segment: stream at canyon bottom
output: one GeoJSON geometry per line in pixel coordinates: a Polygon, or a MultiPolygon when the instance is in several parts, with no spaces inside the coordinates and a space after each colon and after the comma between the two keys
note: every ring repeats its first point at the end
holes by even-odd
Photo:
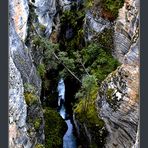
{"type": "Polygon", "coordinates": [[[58,94],[59,92],[58,105],[59,109],[58,111],[61,116],[65,121],[67,125],[68,128],[63,138],[63,148],[77,148],[77,146],[76,137],[74,136],[73,129],[73,125],[71,119],[69,118],[72,118],[67,115],[65,105],[64,106],[65,100],[65,88],[64,81],[65,80],[61,79],[58,84],[58,94]]]}

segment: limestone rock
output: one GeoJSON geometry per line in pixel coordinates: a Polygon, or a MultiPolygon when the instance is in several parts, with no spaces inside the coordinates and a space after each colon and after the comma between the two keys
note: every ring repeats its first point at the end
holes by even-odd
{"type": "Polygon", "coordinates": [[[23,146],[23,147],[27,148],[31,147],[31,145],[29,137],[27,133],[26,121],[27,113],[27,107],[23,96],[24,92],[23,84],[20,72],[19,72],[14,63],[11,57],[10,57],[9,61],[9,65],[10,69],[9,70],[9,147],[12,148],[19,148],[23,146]]]}
{"type": "Polygon", "coordinates": [[[19,1],[15,0],[9,2],[9,59],[10,57],[9,64],[9,147],[12,148],[29,148],[33,146],[37,143],[43,143],[44,141],[44,123],[42,107],[41,108],[39,97],[40,97],[41,87],[41,80],[38,75],[35,67],[33,63],[33,60],[31,54],[31,49],[28,48],[25,44],[25,40],[27,36],[27,28],[28,18],[29,12],[28,1],[24,0],[19,1]],[[28,131],[30,125],[27,120],[30,115],[28,114],[29,112],[32,108],[27,105],[25,100],[24,93],[24,85],[27,83],[32,84],[35,88],[35,92],[38,97],[38,98],[35,109],[32,113],[35,116],[39,116],[42,122],[42,123],[39,128],[39,132],[35,131],[32,136],[28,131]]]}
{"type": "Polygon", "coordinates": [[[102,84],[98,95],[97,102],[97,103],[99,114],[105,122],[107,130],[109,131],[109,134],[106,141],[106,148],[115,147],[121,148],[124,147],[132,147],[135,143],[139,120],[139,67],[137,66],[133,66],[125,64],[124,64],[106,78],[102,84]]]}
{"type": "Polygon", "coordinates": [[[114,53],[115,57],[123,64],[115,71],[110,74],[104,81],[101,86],[98,96],[97,101],[97,106],[99,114],[105,122],[107,130],[110,132],[106,139],[106,143],[105,147],[107,148],[114,147],[118,148],[127,147],[131,148],[134,147],[139,147],[139,135],[138,137],[139,132],[138,128],[139,124],[139,57],[139,20],[138,1],[133,0],[125,1],[124,7],[120,9],[118,20],[117,18],[115,26],[114,43],[115,44],[114,53]]]}
{"type": "Polygon", "coordinates": [[[28,1],[26,0],[12,0],[12,1],[10,0],[9,3],[9,15],[10,13],[9,17],[11,17],[8,19],[12,19],[14,22],[14,28],[15,28],[17,33],[22,41],[24,41],[27,35],[27,23],[29,12],[28,1]]]}
{"type": "Polygon", "coordinates": [[[115,32],[114,37],[114,44],[115,48],[114,49],[114,53],[115,57],[117,57],[120,62],[123,62],[124,56],[128,53],[131,46],[131,45],[135,43],[139,36],[139,0],[126,0],[123,7],[119,10],[119,15],[116,21],[116,23],[114,27],[115,32]]]}
{"type": "Polygon", "coordinates": [[[101,33],[105,28],[110,28],[111,26],[111,22],[102,18],[103,17],[95,17],[91,11],[91,10],[87,11],[86,14],[84,26],[85,30],[85,34],[86,42],[88,39],[88,41],[92,40],[93,36],[97,33],[101,33]]]}

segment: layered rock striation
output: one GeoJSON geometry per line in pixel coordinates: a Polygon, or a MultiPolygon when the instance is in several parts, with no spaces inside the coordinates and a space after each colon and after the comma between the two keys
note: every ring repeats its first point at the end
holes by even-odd
{"type": "MultiPolygon", "coordinates": [[[[111,41],[104,42],[102,47],[106,46],[108,51],[108,47],[110,48],[112,55],[122,64],[117,69],[107,76],[107,77],[101,84],[96,102],[96,106],[98,114],[98,118],[102,118],[105,124],[104,129],[105,127],[108,133],[105,139],[105,147],[108,148],[112,147],[113,148],[126,148],[139,147],[139,128],[138,130],[139,122],[139,68],[139,60],[140,62],[139,53],[139,0],[125,0],[123,7],[119,9],[118,17],[114,21],[107,18],[101,17],[101,8],[99,5],[93,6],[93,8],[88,10],[86,14],[84,26],[85,32],[85,40],[90,42],[94,41],[99,44],[102,44],[102,40],[100,40],[100,36],[103,32],[105,37],[112,36],[111,41]],[[110,29],[114,30],[109,34],[105,34],[104,31],[110,29]],[[109,46],[105,43],[112,43],[113,46],[109,46]]],[[[93,136],[85,127],[81,127],[83,132],[86,136],[89,141],[93,136]]],[[[80,132],[79,124],[79,120],[75,118],[75,123],[78,133],[80,132]]]]}
{"type": "Polygon", "coordinates": [[[139,101],[140,103],[139,96],[139,2],[134,0],[129,1],[125,1],[123,8],[120,9],[119,14],[114,27],[115,31],[114,36],[114,52],[113,50],[114,55],[122,64],[117,70],[111,73],[103,82],[100,88],[96,103],[97,104],[98,112],[99,116],[105,121],[105,125],[109,133],[107,137],[105,146],[106,148],[113,147],[120,148],[124,147],[126,148],[139,147],[139,138],[138,134],[139,132],[138,128],[139,124],[139,101]]]}

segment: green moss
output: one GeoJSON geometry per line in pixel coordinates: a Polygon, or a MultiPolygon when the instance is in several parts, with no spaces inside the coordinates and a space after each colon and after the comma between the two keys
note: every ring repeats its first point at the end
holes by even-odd
{"type": "Polygon", "coordinates": [[[45,148],[43,144],[37,144],[36,143],[35,148],[45,148]]]}
{"type": "Polygon", "coordinates": [[[28,83],[25,83],[24,86],[25,92],[35,93],[35,88],[32,84],[28,83]]]}
{"type": "Polygon", "coordinates": [[[47,148],[60,147],[62,144],[62,139],[64,134],[66,130],[67,129],[66,124],[59,114],[54,110],[50,108],[45,108],[44,110],[45,126],[45,148],[47,148]]]}
{"type": "Polygon", "coordinates": [[[24,94],[25,100],[27,105],[31,105],[37,102],[37,100],[38,100],[36,95],[32,93],[28,92],[25,92],[24,94]]]}
{"type": "Polygon", "coordinates": [[[110,106],[115,112],[116,110],[119,106],[120,104],[120,100],[119,102],[117,98],[119,97],[113,95],[113,94],[115,91],[115,90],[111,88],[109,89],[108,89],[106,93],[107,97],[106,99],[110,106]]]}
{"type": "Polygon", "coordinates": [[[38,130],[41,124],[41,119],[40,118],[36,118],[34,121],[34,126],[35,130],[38,130]]]}
{"type": "Polygon", "coordinates": [[[81,100],[77,105],[77,106],[74,110],[75,114],[76,112],[76,117],[81,123],[85,123],[83,122],[87,123],[87,127],[92,128],[94,126],[98,126],[99,129],[103,128],[104,124],[103,120],[102,119],[98,117],[98,114],[95,107],[95,103],[93,102],[91,102],[89,103],[84,100],[81,100]],[[85,108],[87,109],[84,109],[85,108]]]}
{"type": "Polygon", "coordinates": [[[25,83],[24,86],[24,94],[25,100],[27,105],[31,105],[37,102],[38,100],[38,96],[34,93],[36,93],[35,87],[31,84],[29,83],[25,83]]]}
{"type": "Polygon", "coordinates": [[[107,90],[107,94],[108,100],[110,100],[111,101],[114,90],[114,89],[111,88],[107,90]]]}
{"type": "Polygon", "coordinates": [[[93,6],[94,0],[86,0],[84,4],[85,9],[89,9],[93,6]]]}
{"type": "Polygon", "coordinates": [[[39,23],[39,27],[40,31],[44,32],[46,29],[46,27],[44,25],[40,24],[39,23]]]}
{"type": "MultiPolygon", "coordinates": [[[[79,102],[75,107],[74,111],[75,115],[76,118],[82,126],[81,128],[82,128],[84,123],[85,123],[86,126],[90,134],[91,134],[92,140],[91,144],[88,146],[91,148],[91,147],[96,148],[99,146],[101,147],[104,143],[105,141],[106,132],[105,125],[104,121],[98,116],[98,112],[97,112],[95,104],[95,100],[97,95],[97,89],[93,89],[90,94],[89,98],[82,98],[79,102]],[[96,91],[93,91],[94,90],[96,91]]],[[[83,141],[82,142],[86,140],[84,137],[84,139],[82,138],[83,141]]],[[[87,135],[82,135],[83,138],[83,136],[85,137],[87,135]]],[[[84,133],[84,131],[80,132],[83,133],[84,133]]],[[[82,130],[84,130],[83,129],[79,129],[82,130]]]]}

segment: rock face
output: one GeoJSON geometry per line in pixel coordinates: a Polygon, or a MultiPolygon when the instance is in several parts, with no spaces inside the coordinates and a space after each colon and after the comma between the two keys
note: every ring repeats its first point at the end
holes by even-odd
{"type": "MultiPolygon", "coordinates": [[[[139,1],[137,0],[126,0],[123,7],[119,10],[119,15],[115,23],[115,27],[114,28],[115,32],[114,37],[114,43],[115,47],[114,50],[114,54],[118,59],[119,61],[123,62],[124,58],[124,57],[129,51],[131,45],[136,42],[136,41],[139,36],[139,1]]],[[[136,49],[132,49],[132,51],[135,50],[133,53],[138,53],[138,48],[134,48],[136,49]]]]}
{"type": "MultiPolygon", "coordinates": [[[[101,17],[99,12],[95,14],[99,7],[94,8],[87,11],[84,24],[85,36],[85,41],[93,41],[94,37],[100,34],[106,29],[112,28],[114,30],[113,39],[114,48],[112,50],[113,55],[121,62],[121,65],[104,80],[101,85],[96,102],[96,106],[99,118],[103,119],[105,124],[105,129],[107,129],[108,133],[105,146],[107,148],[139,148],[139,73],[139,0],[125,0],[124,6],[120,9],[118,18],[113,22],[110,21],[101,17]]],[[[35,147],[36,144],[44,144],[44,124],[43,113],[40,101],[41,84],[41,80],[37,73],[36,67],[34,65],[35,61],[41,61],[34,58],[35,50],[32,54],[32,45],[28,47],[24,44],[27,37],[28,19],[30,13],[29,4],[33,6],[38,17],[34,21],[44,26],[46,37],[49,37],[54,42],[60,28],[60,23],[58,11],[60,10],[64,11],[68,9],[69,10],[71,6],[71,2],[67,0],[62,0],[58,1],[52,0],[43,0],[45,1],[37,0],[33,1],[21,0],[13,0],[9,2],[9,57],[9,134],[9,148],[19,148],[23,147],[26,148],[35,147]],[[26,100],[26,84],[29,86],[33,86],[35,95],[36,103],[32,105],[29,105],[26,100]],[[40,126],[37,126],[38,122],[33,123],[36,120],[40,122],[40,126]],[[34,118],[38,116],[38,119],[34,118]]],[[[91,144],[91,135],[84,123],[82,130],[91,144]]],[[[72,31],[67,32],[67,38],[72,36],[72,31]]],[[[80,124],[75,119],[75,125],[80,124]]]]}
{"type": "Polygon", "coordinates": [[[114,42],[115,46],[114,50],[114,54],[119,60],[122,64],[117,70],[113,72],[105,79],[100,88],[96,103],[97,105],[99,117],[100,115],[104,121],[109,134],[106,139],[106,143],[105,147],[107,148],[114,147],[118,148],[127,147],[131,148],[134,147],[139,147],[139,135],[138,137],[139,132],[138,128],[139,122],[139,32],[138,34],[139,26],[139,20],[138,1],[133,0],[129,1],[125,1],[124,7],[120,9],[119,16],[116,22],[115,27],[114,42]]]}
{"type": "Polygon", "coordinates": [[[46,37],[50,37],[51,36],[53,32],[59,32],[60,26],[59,11],[61,11],[70,10],[71,6],[71,1],[67,0],[58,0],[60,1],[52,0],[47,0],[43,1],[39,0],[32,1],[30,0],[30,4],[35,7],[35,11],[38,17],[39,18],[36,18],[39,23],[40,24],[44,26],[45,28],[44,35],[45,33],[46,37]]]}
{"type": "Polygon", "coordinates": [[[27,23],[29,12],[28,1],[26,0],[20,0],[22,1],[16,0],[12,0],[14,1],[9,1],[9,12],[10,16],[9,16],[14,22],[14,28],[15,28],[18,35],[19,35],[20,39],[24,41],[27,35],[27,23]]]}
{"type": "Polygon", "coordinates": [[[33,60],[30,53],[31,52],[24,43],[27,36],[27,24],[29,12],[28,1],[24,0],[19,1],[15,0],[9,2],[9,59],[9,94],[9,147],[12,148],[18,148],[22,147],[29,148],[33,146],[38,143],[44,143],[44,129],[43,131],[44,125],[43,114],[39,99],[41,88],[41,80],[37,74],[36,68],[35,67],[33,63],[33,60]],[[26,103],[25,95],[25,91],[24,84],[29,84],[35,87],[36,101],[37,99],[36,105],[33,110],[32,107],[28,106],[26,103]],[[28,132],[31,129],[35,129],[34,125],[29,122],[28,123],[28,118],[30,115],[30,111],[32,110],[32,114],[33,116],[37,116],[39,117],[41,121],[41,125],[38,127],[38,131],[32,131],[32,133],[28,132]]]}
{"type": "Polygon", "coordinates": [[[132,147],[135,143],[136,139],[136,135],[138,127],[139,117],[139,94],[138,90],[139,84],[139,74],[138,76],[139,71],[138,67],[124,64],[108,76],[105,80],[101,86],[97,100],[97,104],[99,112],[99,114],[105,122],[106,127],[109,133],[109,134],[106,140],[106,146],[107,148],[112,147],[132,147]]]}
{"type": "Polygon", "coordinates": [[[47,0],[43,1],[39,0],[35,0],[34,4],[31,0],[31,4],[35,6],[36,8],[35,10],[38,17],[39,23],[45,26],[46,28],[45,34],[49,37],[52,32],[52,27],[54,24],[54,19],[57,11],[56,8],[57,5],[55,0],[47,0]]]}
{"type": "Polygon", "coordinates": [[[93,12],[91,11],[93,10],[90,10],[86,12],[85,22],[84,26],[85,30],[85,37],[86,41],[89,40],[87,41],[91,41],[95,35],[100,33],[106,28],[110,28],[112,23],[110,21],[106,20],[101,17],[94,16],[93,12]]]}
{"type": "MultiPolygon", "coordinates": [[[[95,6],[86,13],[84,28],[85,28],[85,37],[86,41],[94,41],[94,37],[99,35],[103,32],[105,28],[108,29],[112,28],[114,31],[112,35],[113,37],[113,46],[112,53],[114,57],[118,59],[122,64],[113,72],[109,75],[107,77],[102,83],[99,89],[98,96],[96,102],[96,107],[98,111],[98,117],[103,119],[105,123],[105,127],[108,132],[108,136],[106,137],[106,141],[105,148],[134,148],[139,147],[139,132],[138,128],[139,124],[139,0],[125,0],[124,6],[119,10],[118,18],[114,21],[110,21],[101,17],[99,10],[99,6],[95,7],[95,6]]],[[[79,133],[78,122],[79,121],[75,121],[75,125],[79,133]]],[[[87,133],[87,130],[83,130],[86,136],[91,137],[91,135],[87,133]]],[[[99,42],[98,38],[96,41],[99,42]]]]}
{"type": "Polygon", "coordinates": [[[9,67],[11,67],[9,70],[9,147],[11,148],[26,147],[31,147],[31,143],[29,137],[27,133],[26,119],[27,113],[27,107],[23,96],[24,90],[23,84],[20,72],[19,72],[14,63],[11,57],[10,56],[9,63],[9,67]]]}

